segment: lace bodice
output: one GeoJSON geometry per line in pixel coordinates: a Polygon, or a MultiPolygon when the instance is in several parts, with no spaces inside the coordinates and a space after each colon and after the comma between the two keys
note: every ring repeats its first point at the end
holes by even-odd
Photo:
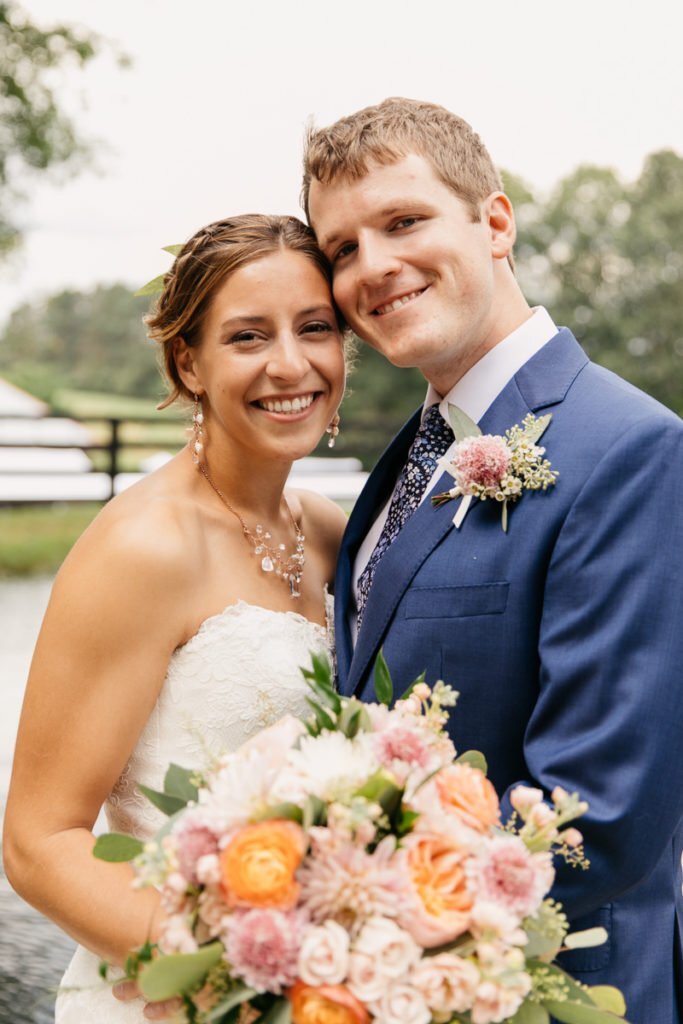
{"type": "MultiPolygon", "coordinates": [[[[204,766],[213,755],[234,750],[255,733],[288,713],[301,717],[311,712],[304,698],[309,693],[299,667],[310,667],[310,652],[331,653],[331,613],[329,608],[327,629],[294,612],[277,612],[240,601],[202,623],[196,634],[172,655],[161,693],[125,769],[104,806],[110,830],[148,839],[166,819],[137,791],[138,782],[157,790],[163,788],[163,778],[170,762],[191,768],[204,766]]],[[[110,1024],[143,1024],[142,1001],[126,1004],[117,1002],[97,978],[98,959],[80,947],[61,983],[72,990],[57,998],[56,1024],[84,1024],[106,1020],[110,1024]]]]}

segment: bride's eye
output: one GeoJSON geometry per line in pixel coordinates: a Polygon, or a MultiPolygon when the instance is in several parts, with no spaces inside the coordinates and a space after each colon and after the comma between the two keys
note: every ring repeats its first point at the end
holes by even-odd
{"type": "Polygon", "coordinates": [[[303,331],[307,333],[328,333],[334,329],[332,325],[325,321],[318,321],[304,325],[303,331]]]}
{"type": "Polygon", "coordinates": [[[259,339],[259,335],[255,331],[244,330],[228,338],[227,340],[229,344],[238,343],[247,343],[255,341],[259,339]]]}

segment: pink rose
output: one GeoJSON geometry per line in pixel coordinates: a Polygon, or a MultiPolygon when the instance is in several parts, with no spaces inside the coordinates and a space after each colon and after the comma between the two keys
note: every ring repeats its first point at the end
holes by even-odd
{"type": "Polygon", "coordinates": [[[421,955],[421,949],[409,934],[391,919],[380,917],[372,917],[365,923],[354,944],[354,951],[365,954],[373,958],[377,964],[379,970],[385,977],[395,979],[404,976],[412,965],[418,961],[421,955]]]}
{"type": "Polygon", "coordinates": [[[464,1012],[471,1008],[475,993],[480,980],[479,972],[473,963],[453,953],[442,953],[432,957],[425,957],[414,967],[409,980],[420,991],[434,1018],[449,1021],[455,1012],[464,1012]]]}
{"type": "Polygon", "coordinates": [[[340,924],[330,920],[321,925],[308,927],[304,933],[299,953],[298,968],[298,976],[308,985],[314,986],[339,984],[346,979],[349,962],[349,934],[340,924]]]}
{"type": "Polygon", "coordinates": [[[431,1013],[420,991],[409,983],[400,981],[394,981],[379,1000],[370,1006],[376,1024],[428,1024],[431,1020],[431,1013]]]}
{"type": "Polygon", "coordinates": [[[518,985],[500,984],[494,981],[484,981],[478,987],[471,1012],[471,1018],[472,1024],[499,1024],[510,1019],[517,1011],[531,988],[531,982],[529,976],[525,974],[520,976],[520,981],[518,985]]]}

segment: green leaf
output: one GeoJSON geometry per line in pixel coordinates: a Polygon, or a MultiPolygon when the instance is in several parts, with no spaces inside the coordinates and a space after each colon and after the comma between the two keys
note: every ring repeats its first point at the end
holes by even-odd
{"type": "Polygon", "coordinates": [[[485,756],[480,751],[474,750],[469,750],[464,752],[455,759],[455,764],[467,764],[473,768],[480,770],[486,776],[488,767],[485,756]]]}
{"type": "Polygon", "coordinates": [[[102,860],[114,863],[130,861],[143,852],[144,845],[141,841],[133,837],[116,833],[109,833],[97,837],[93,850],[94,856],[102,860]]]}
{"type": "Polygon", "coordinates": [[[606,985],[589,986],[588,991],[590,997],[599,1008],[612,1013],[618,1016],[623,1017],[626,1012],[626,1004],[622,993],[617,989],[612,986],[606,985]]]}
{"type": "Polygon", "coordinates": [[[145,296],[159,293],[163,290],[164,284],[165,273],[162,273],[148,282],[140,288],[134,292],[134,296],[145,296]]]}
{"type": "Polygon", "coordinates": [[[304,805],[302,822],[304,830],[308,831],[312,826],[325,824],[327,819],[326,802],[311,793],[306,799],[304,805]]]}
{"type": "Polygon", "coordinates": [[[482,432],[476,423],[472,420],[457,406],[449,403],[448,410],[450,423],[454,433],[455,439],[458,443],[468,437],[480,436],[482,432]]]}
{"type": "Polygon", "coordinates": [[[251,998],[257,994],[255,990],[239,983],[238,987],[231,990],[228,995],[212,1008],[206,1017],[207,1024],[213,1024],[234,1007],[238,1006],[251,998]]]}
{"type": "Polygon", "coordinates": [[[305,699],[313,711],[317,722],[321,728],[333,731],[336,729],[336,724],[325,709],[321,707],[318,703],[306,695],[305,699]]]}
{"type": "Polygon", "coordinates": [[[569,949],[576,949],[596,947],[604,944],[608,939],[608,934],[605,928],[601,927],[597,927],[569,934],[564,938],[564,946],[569,949]]]}
{"type": "Polygon", "coordinates": [[[291,1002],[285,998],[278,998],[272,1004],[253,1024],[290,1024],[291,1020],[291,1002]]]}
{"type": "Polygon", "coordinates": [[[372,727],[370,719],[367,710],[362,703],[355,698],[352,698],[344,701],[342,711],[337,722],[337,729],[349,738],[353,738],[359,731],[371,731],[372,727]]]}
{"type": "Polygon", "coordinates": [[[560,1002],[547,1000],[543,1002],[543,1006],[556,1020],[565,1024],[614,1024],[618,1019],[615,1015],[598,1007],[576,1002],[560,1002]]]}
{"type": "Polygon", "coordinates": [[[401,695],[400,699],[403,700],[410,696],[416,686],[426,681],[426,673],[424,670],[407,688],[401,695]]]}
{"type": "Polygon", "coordinates": [[[214,942],[200,948],[197,952],[186,954],[170,954],[158,958],[142,968],[139,977],[139,987],[145,998],[150,1001],[166,1000],[189,993],[201,987],[209,971],[221,960],[224,950],[222,942],[214,942]]]}
{"type": "Polygon", "coordinates": [[[388,666],[383,654],[383,650],[380,649],[375,663],[374,674],[374,681],[375,691],[378,701],[388,706],[391,702],[393,697],[393,685],[388,666]]]}
{"type": "Polygon", "coordinates": [[[550,413],[536,419],[534,424],[525,428],[523,432],[524,436],[530,443],[535,444],[542,436],[552,419],[552,414],[550,413]]]}
{"type": "Polygon", "coordinates": [[[313,672],[303,669],[301,671],[309,686],[317,697],[331,707],[335,714],[340,714],[342,707],[342,701],[339,695],[335,690],[332,684],[322,679],[313,672]]]}
{"type": "Polygon", "coordinates": [[[508,1024],[549,1024],[550,1019],[548,1013],[542,1006],[535,1002],[525,1001],[510,1020],[508,1024]]]}
{"type": "Polygon", "coordinates": [[[176,256],[181,252],[184,246],[184,242],[179,244],[174,244],[162,247],[162,251],[164,251],[176,256]]]}
{"type": "Polygon", "coordinates": [[[192,780],[195,774],[194,770],[184,768],[171,762],[164,779],[164,790],[165,794],[183,799],[187,802],[196,801],[198,796],[198,789],[196,785],[192,780]]]}
{"type": "Polygon", "coordinates": [[[187,801],[179,797],[169,795],[166,793],[157,791],[138,783],[137,787],[147,798],[150,802],[165,814],[170,816],[183,809],[187,806],[187,801]]]}
{"type": "Polygon", "coordinates": [[[268,808],[257,815],[253,820],[256,821],[279,819],[293,821],[299,824],[303,822],[304,813],[300,807],[293,803],[281,803],[268,808]]]}
{"type": "Polygon", "coordinates": [[[586,991],[585,987],[576,982],[570,975],[555,964],[549,964],[542,961],[530,960],[527,965],[532,976],[535,969],[539,967],[542,971],[544,979],[555,980],[559,987],[563,988],[571,1003],[579,1003],[589,1007],[593,1007],[593,1003],[586,991]]]}
{"type": "Polygon", "coordinates": [[[416,821],[421,816],[418,812],[402,807],[399,814],[396,826],[397,835],[401,837],[411,832],[416,821]]]}

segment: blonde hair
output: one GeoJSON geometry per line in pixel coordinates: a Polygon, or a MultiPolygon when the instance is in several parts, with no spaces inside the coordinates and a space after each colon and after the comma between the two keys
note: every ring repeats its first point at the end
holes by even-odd
{"type": "MultiPolygon", "coordinates": [[[[318,247],[312,230],[295,217],[251,214],[219,220],[199,230],[184,245],[164,279],[164,287],[152,311],[145,319],[149,337],[160,344],[162,356],[162,364],[169,387],[169,395],[157,408],[164,408],[180,397],[192,398],[192,394],[182,381],[176,364],[175,341],[180,337],[190,348],[200,344],[203,324],[214,295],[229,275],[246,265],[275,252],[287,250],[304,255],[319,269],[331,288],[331,274],[328,262],[318,247]]],[[[341,330],[346,329],[343,319],[335,304],[338,324],[341,330]]]]}
{"type": "Polygon", "coordinates": [[[439,105],[410,99],[394,97],[345,117],[326,128],[310,128],[307,134],[304,151],[304,172],[301,196],[301,204],[309,221],[309,195],[312,180],[327,184],[339,178],[358,179],[368,172],[370,162],[386,165],[397,161],[411,153],[422,155],[432,166],[440,179],[468,206],[475,221],[479,220],[479,203],[494,191],[502,190],[502,181],[484,144],[466,121],[439,105]]]}

